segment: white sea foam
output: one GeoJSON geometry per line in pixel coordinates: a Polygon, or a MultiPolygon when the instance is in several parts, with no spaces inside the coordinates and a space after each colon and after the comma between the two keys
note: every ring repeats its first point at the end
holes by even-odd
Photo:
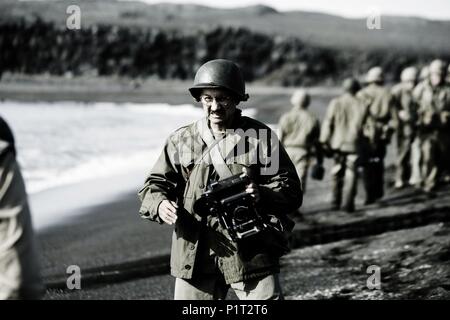
{"type": "MultiPolygon", "coordinates": [[[[14,132],[19,161],[28,191],[32,199],[34,220],[37,226],[46,226],[61,219],[61,212],[67,217],[66,211],[71,207],[76,211],[78,205],[88,206],[100,200],[107,201],[107,196],[115,196],[119,191],[124,192],[131,187],[136,188],[140,187],[134,184],[142,182],[159,155],[167,136],[176,129],[200,118],[204,114],[202,109],[189,104],[173,106],[167,104],[97,103],[88,104],[72,102],[44,103],[23,103],[8,101],[0,103],[0,113],[9,124],[14,132]],[[98,186],[98,191],[91,187],[89,193],[97,192],[99,194],[88,194],[83,190],[75,192],[76,188],[71,186],[77,184],[85,186],[94,184],[96,180],[114,179],[115,186],[98,186]],[[79,198],[59,202],[54,199],[55,195],[59,197],[72,197],[79,198]],[[62,189],[78,194],[63,195],[62,189]]],[[[245,109],[244,114],[251,117],[257,112],[253,109],[245,109]]]]}
{"type": "Polygon", "coordinates": [[[24,178],[31,181],[28,185],[27,190],[30,194],[57,187],[81,182],[83,181],[106,177],[113,175],[123,175],[130,171],[141,170],[144,174],[146,169],[149,170],[155,161],[159,150],[155,149],[147,152],[138,153],[127,156],[126,155],[98,157],[90,160],[72,168],[70,168],[62,172],[58,172],[52,169],[37,170],[27,177],[24,178]]]}
{"type": "Polygon", "coordinates": [[[18,151],[18,155],[29,193],[34,193],[59,186],[105,176],[125,173],[130,170],[146,167],[150,168],[169,133],[179,127],[197,119],[202,115],[202,110],[191,105],[172,106],[165,104],[127,104],[99,103],[87,104],[66,102],[60,103],[27,103],[5,102],[0,105],[1,115],[8,121],[14,132],[18,151]]]}

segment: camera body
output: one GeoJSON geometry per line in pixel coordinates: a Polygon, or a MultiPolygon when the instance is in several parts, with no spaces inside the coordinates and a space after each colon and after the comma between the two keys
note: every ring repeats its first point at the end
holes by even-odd
{"type": "Polygon", "coordinates": [[[245,191],[247,186],[252,182],[247,174],[243,173],[209,184],[206,188],[204,192],[194,205],[194,209],[198,214],[205,216],[210,215],[217,216],[223,228],[227,229],[230,236],[234,241],[256,234],[265,229],[266,225],[255,207],[255,201],[253,197],[245,191]]]}

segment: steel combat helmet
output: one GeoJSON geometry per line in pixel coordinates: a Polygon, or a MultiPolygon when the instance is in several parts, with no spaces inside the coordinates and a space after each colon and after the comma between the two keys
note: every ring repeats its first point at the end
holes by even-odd
{"type": "Polygon", "coordinates": [[[416,81],[418,72],[417,68],[413,67],[407,67],[401,72],[401,76],[400,77],[402,82],[415,81],[416,81]]]}
{"type": "Polygon", "coordinates": [[[361,88],[361,86],[359,82],[354,78],[347,78],[343,80],[342,87],[344,91],[349,93],[354,94],[360,90],[361,88]]]}
{"type": "Polygon", "coordinates": [[[384,81],[384,73],[382,68],[378,66],[371,68],[367,73],[366,78],[366,82],[369,83],[376,82],[380,82],[384,81]]]}
{"type": "Polygon", "coordinates": [[[422,80],[420,81],[427,79],[429,76],[429,66],[427,65],[425,66],[423,66],[420,72],[419,76],[419,80],[422,80]]]}
{"type": "Polygon", "coordinates": [[[249,95],[245,93],[245,82],[241,70],[237,64],[229,60],[221,59],[215,59],[207,62],[200,67],[196,73],[193,86],[189,88],[191,94],[198,102],[200,99],[200,94],[202,89],[207,89],[224,88],[235,94],[239,101],[248,101],[249,95]]]}
{"type": "Polygon", "coordinates": [[[446,65],[444,61],[439,59],[435,59],[437,60],[433,60],[430,64],[429,69],[430,74],[438,74],[440,75],[445,74],[446,65]]]}
{"type": "Polygon", "coordinates": [[[310,102],[310,96],[305,89],[297,89],[293,94],[291,98],[291,101],[292,105],[297,106],[304,108],[308,107],[310,102]]]}

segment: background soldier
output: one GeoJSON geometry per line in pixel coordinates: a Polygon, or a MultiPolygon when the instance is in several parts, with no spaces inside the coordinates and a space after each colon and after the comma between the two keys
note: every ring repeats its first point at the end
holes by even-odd
{"type": "Polygon", "coordinates": [[[429,71],[429,79],[419,84],[414,91],[414,95],[419,105],[419,131],[421,143],[421,171],[423,179],[423,190],[431,196],[435,196],[433,192],[437,186],[439,178],[445,171],[448,175],[450,132],[450,90],[448,84],[445,83],[446,69],[445,63],[441,60],[435,60],[430,64],[429,71]]]}
{"type": "Polygon", "coordinates": [[[343,84],[344,94],[332,100],[329,104],[325,118],[322,124],[320,140],[326,153],[332,153],[335,163],[332,169],[332,209],[337,210],[340,208],[343,196],[344,200],[343,209],[348,212],[353,212],[355,208],[354,202],[356,194],[357,180],[357,169],[361,140],[362,123],[364,114],[364,107],[360,100],[356,98],[356,93],[361,88],[357,80],[350,78],[344,80],[343,84]]]}
{"type": "Polygon", "coordinates": [[[428,80],[429,76],[429,66],[427,65],[425,66],[423,66],[420,71],[419,78],[419,82],[425,81],[428,80]]]}
{"type": "Polygon", "coordinates": [[[417,118],[417,105],[414,100],[412,92],[416,84],[417,76],[417,69],[414,67],[408,67],[403,70],[401,74],[401,82],[393,87],[391,91],[394,98],[396,109],[396,122],[397,154],[395,184],[395,188],[402,188],[409,184],[409,180],[411,176],[411,156],[412,144],[415,138],[417,118]]]}
{"type": "Polygon", "coordinates": [[[280,140],[285,147],[291,159],[295,165],[298,175],[301,179],[303,194],[306,190],[307,176],[311,158],[315,155],[317,164],[321,165],[323,161],[323,157],[320,148],[319,138],[320,136],[320,123],[313,113],[307,110],[310,103],[310,96],[305,90],[301,89],[294,92],[291,98],[291,102],[294,107],[280,118],[279,127],[280,140]]]}
{"type": "Polygon", "coordinates": [[[449,86],[450,84],[450,63],[447,68],[447,72],[446,81],[449,86]]]}
{"type": "MultiPolygon", "coordinates": [[[[416,124],[416,132],[414,140],[412,144],[411,151],[411,176],[409,182],[410,185],[418,187],[422,186],[421,163],[421,140],[420,135],[418,131],[418,122],[416,124]]],[[[421,88],[428,80],[429,76],[429,66],[427,65],[421,68],[419,76],[419,82],[413,90],[413,97],[418,109],[419,105],[417,102],[415,92],[421,90],[417,88],[421,88]]],[[[418,117],[417,121],[419,121],[418,117]]]]}
{"type": "Polygon", "coordinates": [[[384,193],[384,158],[386,154],[386,148],[390,141],[393,130],[393,100],[389,90],[383,87],[384,79],[383,70],[379,67],[373,67],[367,72],[366,81],[368,84],[365,88],[358,92],[357,97],[361,99],[367,109],[363,130],[364,138],[363,150],[364,160],[364,183],[366,191],[366,199],[365,204],[370,204],[383,197],[384,193]]]}

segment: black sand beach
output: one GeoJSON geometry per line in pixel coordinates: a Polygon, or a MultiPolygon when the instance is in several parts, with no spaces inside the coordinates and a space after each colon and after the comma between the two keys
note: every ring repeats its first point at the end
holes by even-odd
{"type": "MultiPolygon", "coordinates": [[[[304,206],[305,220],[297,221],[294,235],[301,240],[293,241],[296,248],[282,260],[282,281],[287,299],[449,299],[450,268],[448,264],[450,244],[449,212],[450,208],[450,187],[439,192],[438,200],[429,200],[412,189],[394,193],[390,188],[384,203],[358,209],[353,215],[329,210],[323,200],[323,191],[312,183],[311,192],[304,206]],[[369,290],[366,283],[368,276],[367,269],[371,264],[381,267],[381,290],[369,290]],[[306,245],[302,242],[311,241],[313,245],[306,245]],[[348,234],[351,229],[357,234],[348,234]]],[[[43,251],[44,273],[49,286],[45,299],[172,299],[174,280],[168,273],[168,265],[171,227],[156,224],[141,220],[137,213],[138,205],[134,194],[129,194],[113,202],[95,207],[72,223],[51,228],[39,233],[43,251]],[[72,291],[65,289],[66,267],[72,264],[79,265],[86,280],[82,285],[82,289],[72,291]]],[[[230,291],[228,298],[235,299],[234,294],[230,291]]],[[[362,191],[357,201],[362,203],[362,191]]]]}

